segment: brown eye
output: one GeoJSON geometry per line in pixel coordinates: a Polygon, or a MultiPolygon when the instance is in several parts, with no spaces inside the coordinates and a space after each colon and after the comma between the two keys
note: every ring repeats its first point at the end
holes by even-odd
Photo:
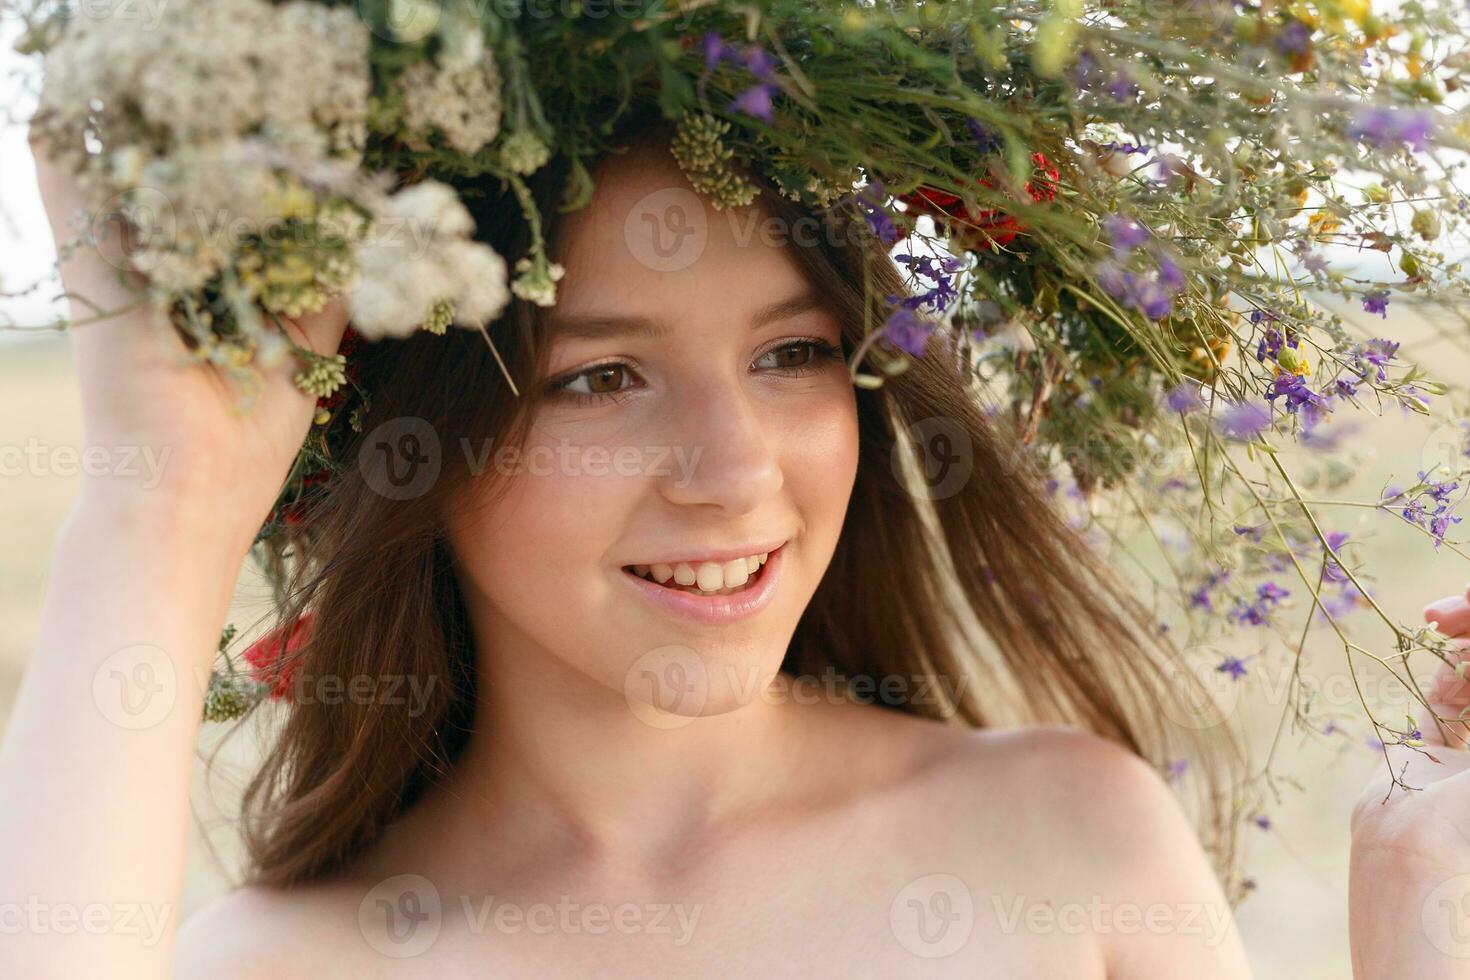
{"type": "Polygon", "coordinates": [[[611,393],[621,389],[625,376],[625,371],[623,366],[619,364],[610,364],[589,370],[585,375],[590,393],[597,394],[611,393]]]}
{"type": "Polygon", "coordinates": [[[762,359],[770,358],[772,362],[770,366],[779,369],[800,367],[810,362],[813,355],[812,344],[803,342],[785,345],[775,348],[767,353],[762,359]]]}

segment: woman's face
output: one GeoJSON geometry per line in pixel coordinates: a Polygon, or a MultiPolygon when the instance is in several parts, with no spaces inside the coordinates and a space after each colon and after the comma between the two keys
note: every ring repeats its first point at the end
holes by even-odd
{"type": "Polygon", "coordinates": [[[592,203],[564,219],[559,259],[566,267],[548,328],[549,363],[525,446],[492,454],[448,525],[491,674],[565,667],[626,696],[639,713],[650,705],[677,716],[719,713],[750,701],[776,673],[801,614],[829,564],[842,526],[857,467],[858,439],[855,397],[840,350],[840,324],[809,287],[788,248],[802,247],[749,208],[718,212],[698,199],[666,149],[640,148],[603,165],[592,203]]]}

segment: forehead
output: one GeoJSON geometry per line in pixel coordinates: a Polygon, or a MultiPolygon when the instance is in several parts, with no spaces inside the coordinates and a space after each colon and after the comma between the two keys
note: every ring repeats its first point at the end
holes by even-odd
{"type": "Polygon", "coordinates": [[[694,190],[665,145],[640,144],[626,154],[605,159],[595,172],[595,190],[587,206],[562,216],[556,243],[556,259],[566,267],[552,315],[576,316],[609,313],[650,316],[701,310],[743,317],[780,298],[802,291],[807,283],[782,224],[758,206],[716,209],[694,190]]]}

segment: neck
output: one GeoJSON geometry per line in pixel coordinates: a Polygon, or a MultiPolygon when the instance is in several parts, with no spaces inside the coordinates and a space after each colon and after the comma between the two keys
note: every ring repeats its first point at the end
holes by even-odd
{"type": "Polygon", "coordinates": [[[697,717],[659,713],[551,653],[513,641],[503,621],[476,635],[498,639],[480,647],[475,733],[456,764],[450,787],[452,797],[466,803],[478,840],[538,841],[580,863],[647,869],[667,868],[672,854],[699,853],[765,814],[797,787],[799,748],[812,734],[813,707],[770,695],[780,693],[779,664],[742,666],[740,676],[750,679],[726,711],[697,717]]]}

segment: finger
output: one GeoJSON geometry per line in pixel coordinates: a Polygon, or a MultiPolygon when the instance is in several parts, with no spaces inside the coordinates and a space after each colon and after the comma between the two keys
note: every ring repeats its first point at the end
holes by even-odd
{"type": "Polygon", "coordinates": [[[1416,713],[1416,722],[1426,746],[1447,746],[1454,749],[1470,748],[1470,723],[1457,721],[1470,710],[1470,683],[1457,668],[1458,663],[1464,656],[1470,640],[1457,640],[1452,645],[1449,662],[1438,664],[1435,672],[1422,690],[1429,707],[1420,706],[1416,713]],[[1447,720],[1436,725],[1436,717],[1447,720]]]}
{"type": "Polygon", "coordinates": [[[283,318],[282,323],[290,339],[298,345],[322,354],[334,353],[338,350],[349,320],[349,312],[345,296],[337,295],[328,301],[321,310],[292,319],[283,318]]]}
{"type": "Polygon", "coordinates": [[[1470,629],[1470,602],[1465,595],[1455,595],[1439,599],[1425,606],[1423,612],[1424,620],[1446,636],[1455,636],[1470,629]]]}

